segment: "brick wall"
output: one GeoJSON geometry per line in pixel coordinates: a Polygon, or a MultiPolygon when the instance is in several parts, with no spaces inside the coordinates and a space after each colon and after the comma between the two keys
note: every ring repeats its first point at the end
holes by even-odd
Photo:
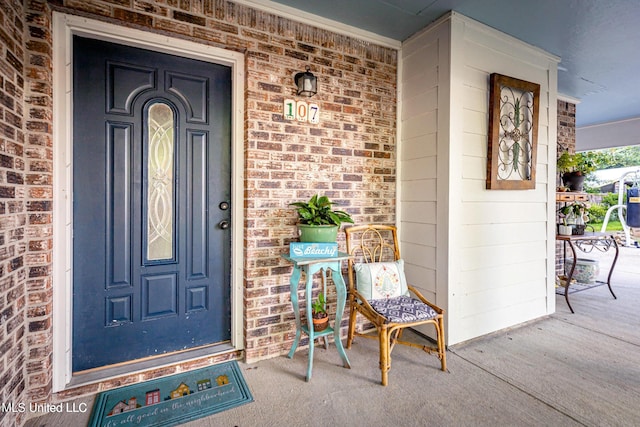
{"type": "MultiPolygon", "coordinates": [[[[563,152],[568,150],[571,154],[575,152],[576,142],[575,119],[576,109],[576,104],[571,103],[564,101],[557,101],[558,124],[557,137],[558,141],[557,148],[557,157],[563,152]]],[[[556,274],[563,274],[564,263],[563,260],[563,243],[556,243],[556,274]]],[[[556,186],[560,186],[562,182],[558,173],[556,180],[556,186]]],[[[558,209],[561,206],[556,204],[558,209]]]]}
{"type": "Polygon", "coordinates": [[[576,104],[564,101],[557,101],[558,127],[557,133],[558,143],[557,149],[558,151],[558,155],[565,151],[569,150],[571,153],[575,153],[576,139],[576,123],[575,119],[576,111],[576,104]]]}
{"type": "MultiPolygon", "coordinates": [[[[0,367],[3,395],[21,393],[26,384],[29,402],[51,400],[52,285],[52,232],[51,223],[52,191],[52,144],[51,15],[53,9],[243,52],[246,59],[245,128],[245,198],[244,285],[246,357],[249,362],[284,354],[292,342],[294,325],[288,290],[290,266],[280,258],[296,234],[294,210],[287,205],[292,201],[305,200],[318,191],[328,195],[359,222],[395,222],[396,93],[397,51],[389,49],[222,0],[160,0],[156,1],[40,0],[15,0],[8,6],[2,6],[3,40],[0,107],[2,112],[0,182],[3,199],[0,206],[2,218],[1,299],[3,313],[11,314],[7,320],[2,318],[3,334],[0,367]],[[318,79],[318,94],[312,99],[322,110],[319,125],[284,120],[281,113],[284,97],[295,97],[293,75],[309,65],[318,79]]],[[[108,388],[190,367],[185,365],[136,376],[125,377],[77,391],[58,394],[58,399],[108,388]]]]}
{"type": "MultiPolygon", "coordinates": [[[[26,326],[25,322],[28,254],[27,250],[29,225],[28,212],[28,195],[29,187],[26,183],[30,178],[29,148],[25,141],[25,125],[24,94],[25,90],[24,77],[24,33],[25,23],[20,0],[0,2],[0,191],[0,402],[17,404],[24,401],[26,384],[25,361],[27,357],[26,326]]],[[[19,425],[25,417],[20,412],[0,411],[0,425],[19,425]]]]}

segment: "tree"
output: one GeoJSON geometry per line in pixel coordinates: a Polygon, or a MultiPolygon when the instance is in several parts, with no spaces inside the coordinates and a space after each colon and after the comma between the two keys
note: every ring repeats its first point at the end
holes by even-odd
{"type": "MultiPolygon", "coordinates": [[[[640,167],[640,146],[626,146],[628,147],[609,148],[607,149],[588,151],[582,153],[589,158],[595,166],[595,170],[602,170],[626,167],[640,167]]],[[[585,191],[590,192],[599,192],[598,186],[604,183],[595,180],[594,175],[589,175],[585,183],[585,191]]]]}
{"type": "Polygon", "coordinates": [[[628,147],[609,148],[607,149],[590,151],[589,153],[592,153],[593,159],[597,165],[597,170],[625,167],[640,166],[640,146],[626,146],[628,147]]]}

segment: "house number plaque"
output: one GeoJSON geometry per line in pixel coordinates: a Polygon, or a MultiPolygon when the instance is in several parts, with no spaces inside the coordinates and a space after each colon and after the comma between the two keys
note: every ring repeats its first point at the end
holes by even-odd
{"type": "Polygon", "coordinates": [[[296,120],[300,122],[308,122],[314,124],[318,124],[319,122],[320,110],[318,105],[314,103],[307,103],[303,101],[296,101],[292,99],[285,99],[283,105],[283,116],[285,120],[296,120]]]}

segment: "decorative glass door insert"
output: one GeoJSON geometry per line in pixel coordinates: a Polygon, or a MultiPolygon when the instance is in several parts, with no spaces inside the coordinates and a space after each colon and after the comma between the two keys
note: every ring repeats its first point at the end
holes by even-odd
{"type": "Polygon", "coordinates": [[[149,107],[147,115],[147,125],[148,129],[147,140],[148,153],[147,166],[147,240],[146,255],[147,261],[169,260],[174,258],[174,244],[175,228],[173,211],[175,190],[174,171],[175,145],[174,141],[175,127],[173,110],[166,104],[161,102],[156,102],[149,107]]]}

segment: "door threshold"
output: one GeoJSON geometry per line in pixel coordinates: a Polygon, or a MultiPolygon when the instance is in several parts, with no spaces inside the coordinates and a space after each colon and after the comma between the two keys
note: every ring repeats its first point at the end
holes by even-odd
{"type": "Polygon", "coordinates": [[[169,353],[165,355],[149,357],[136,361],[121,363],[104,367],[73,373],[71,380],[66,386],[65,390],[95,383],[121,376],[131,375],[152,369],[156,369],[180,363],[183,363],[198,359],[237,351],[238,350],[229,343],[219,343],[194,349],[169,353]]]}

